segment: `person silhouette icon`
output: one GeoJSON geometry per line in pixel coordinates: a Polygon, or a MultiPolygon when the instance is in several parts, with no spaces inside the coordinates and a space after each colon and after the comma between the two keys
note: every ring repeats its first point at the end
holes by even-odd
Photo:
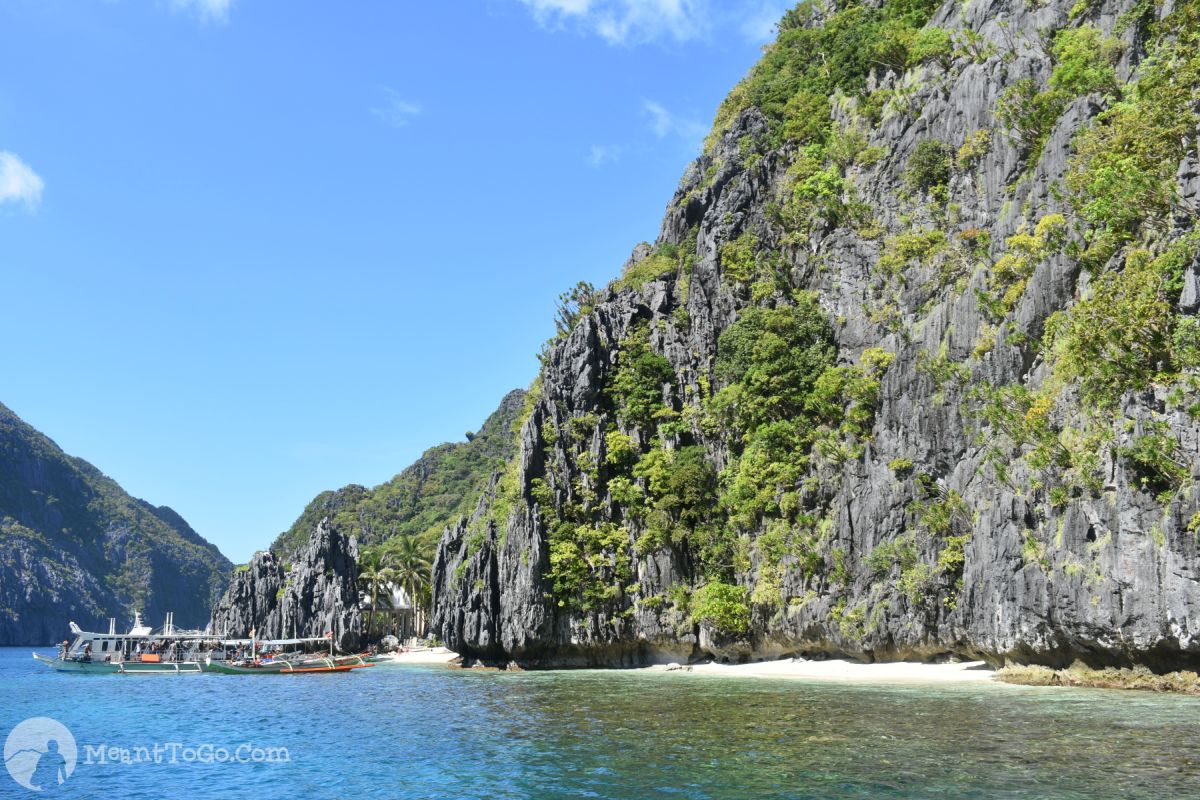
{"type": "Polygon", "coordinates": [[[59,750],[58,742],[54,739],[49,739],[46,745],[47,749],[40,757],[29,782],[34,789],[39,791],[54,790],[63,783],[67,776],[66,771],[66,762],[59,750]]]}

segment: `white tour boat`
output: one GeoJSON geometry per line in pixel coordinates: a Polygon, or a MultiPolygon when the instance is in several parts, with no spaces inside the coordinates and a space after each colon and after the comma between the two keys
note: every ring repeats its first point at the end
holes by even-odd
{"type": "Polygon", "coordinates": [[[110,619],[108,633],[87,632],[71,621],[70,629],[75,640],[61,644],[56,658],[34,652],[33,658],[61,672],[174,675],[202,673],[204,662],[224,658],[224,643],[220,638],[200,631],[174,628],[173,613],[168,613],[164,625],[157,631],[142,623],[140,614],[135,614],[133,626],[125,633],[117,633],[115,619],[110,619]]]}

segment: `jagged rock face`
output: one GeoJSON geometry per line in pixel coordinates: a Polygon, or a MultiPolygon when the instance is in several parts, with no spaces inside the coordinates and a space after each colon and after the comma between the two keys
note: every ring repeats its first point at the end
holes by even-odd
{"type": "Polygon", "coordinates": [[[0,610],[0,646],[49,644],[67,637],[71,620],[87,630],[107,630],[109,618],[116,618],[122,631],[138,611],[149,625],[161,625],[167,612],[174,612],[177,626],[202,626],[214,601],[225,589],[233,566],[213,545],[201,538],[176,512],[129,496],[122,488],[88,462],[65,454],[57,445],[0,404],[0,610]]]}
{"type": "MultiPolygon", "coordinates": [[[[437,552],[432,572],[432,594],[434,598],[434,620],[430,629],[458,651],[493,662],[522,657],[527,648],[535,654],[544,641],[552,639],[555,618],[544,600],[545,583],[541,576],[546,562],[544,537],[536,535],[498,541],[487,515],[495,495],[496,482],[493,478],[473,515],[448,528],[437,552]]],[[[509,530],[536,531],[540,521],[527,516],[528,509],[519,508],[514,511],[515,525],[509,530]]]]}
{"type": "Polygon", "coordinates": [[[256,553],[249,563],[236,571],[226,593],[213,610],[208,630],[219,635],[237,638],[248,636],[251,630],[260,629],[264,638],[279,636],[278,611],[286,576],[282,563],[269,551],[256,553]],[[274,617],[277,624],[272,628],[269,621],[274,617]]]}
{"type": "MultiPolygon", "coordinates": [[[[521,430],[516,502],[497,526],[494,483],[473,515],[445,531],[434,566],[434,630],[468,659],[536,665],[626,664],[710,656],[739,659],[798,653],[838,653],[866,659],[931,658],[946,654],[1062,665],[1077,657],[1096,663],[1144,663],[1163,668],[1200,665],[1200,562],[1191,521],[1199,506],[1200,422],[1164,386],[1123,393],[1093,468],[1103,485],[1052,496],[1026,442],[1007,442],[979,416],[972,391],[981,386],[1026,386],[1033,392],[1052,384],[1053,368],[1036,345],[1051,314],[1077,305],[1094,278],[1064,251],[1039,259],[999,322],[979,299],[989,291],[989,267],[965,271],[957,288],[939,284],[936,262],[909,262],[899,282],[882,279],[876,266],[897,233],[947,225],[951,239],[986,232],[984,262],[995,264],[1008,239],[1051,213],[1076,218],[1061,190],[1075,138],[1108,103],[1093,94],[1066,102],[1035,163],[1026,163],[1021,146],[1002,134],[994,112],[999,96],[1024,77],[1046,86],[1051,68],[1039,31],[1068,26],[1073,3],[1062,0],[1030,5],[999,0],[946,3],[930,22],[953,33],[972,32],[979,57],[956,57],[950,69],[929,63],[902,76],[876,69],[869,88],[902,89],[909,102],[867,132],[867,145],[882,148],[874,163],[847,167],[845,178],[888,236],[869,236],[848,225],[819,225],[801,242],[780,235],[776,218],[798,150],[786,144],[760,153],[745,145],[767,138],[769,120],[755,108],[746,109],[686,174],[663,220],[659,244],[696,246],[686,292],[677,273],[632,286],[610,285],[544,357],[540,394],[521,430]],[[896,354],[881,376],[871,429],[854,456],[812,460],[807,479],[797,489],[803,508],[820,518],[816,569],[784,556],[771,602],[757,602],[764,575],[764,525],[748,533],[749,557],[736,567],[736,582],[753,599],[745,632],[727,634],[666,599],[675,587],[697,587],[696,553],[688,543],[635,549],[642,528],[603,487],[608,474],[606,432],[618,428],[647,449],[650,433],[619,421],[605,392],[626,337],[639,325],[648,328],[650,347],[669,361],[674,379],[662,385],[665,406],[684,415],[711,391],[720,334],[759,300],[724,272],[721,248],[749,230],[757,236],[757,249],[783,258],[793,288],[815,292],[832,325],[840,364],[856,364],[867,347],[896,354]],[[557,510],[582,502],[596,520],[624,526],[633,576],[607,605],[582,610],[555,593],[545,508],[548,496],[557,510]],[[952,221],[906,199],[904,172],[920,142],[935,138],[958,148],[976,130],[992,130],[991,143],[974,168],[953,170],[945,188],[952,221]],[[1122,452],[1165,424],[1182,474],[1169,499],[1156,494],[1122,452]],[[956,580],[939,583],[944,539],[929,534],[920,510],[929,497],[958,498],[945,528],[962,542],[956,580]],[[915,548],[907,570],[870,556],[901,540],[915,548]],[[905,580],[925,574],[924,592],[905,590],[905,580]],[[603,496],[589,507],[585,492],[598,486],[603,496]],[[929,365],[958,365],[949,377],[929,365]]],[[[1089,23],[1123,41],[1117,80],[1131,80],[1147,52],[1138,28],[1117,25],[1135,4],[1108,1],[1091,5],[1089,23]]],[[[698,442],[717,471],[737,459],[739,444],[731,435],[693,423],[690,431],[659,434],[666,447],[698,442]]],[[[1089,415],[1076,386],[1066,385],[1055,400],[1051,423],[1065,431],[1089,415]]],[[[1200,195],[1195,136],[1178,171],[1179,205],[1194,207],[1200,195]]],[[[1174,308],[1185,314],[1196,312],[1199,258],[1194,254],[1174,308]]],[[[1190,231],[1193,219],[1178,213],[1168,239],[1190,231]]],[[[845,121],[848,103],[833,103],[834,120],[845,121]]],[[[626,270],[652,256],[641,246],[626,270]]]]}
{"type": "Polygon", "coordinates": [[[294,561],[287,565],[269,551],[257,553],[246,568],[236,573],[226,594],[213,610],[209,630],[217,634],[234,638],[246,637],[255,628],[259,639],[319,637],[332,630],[337,647],[354,651],[359,645],[362,624],[358,593],[357,542],[334,529],[327,518],[317,526],[308,542],[297,553],[294,561]]]}

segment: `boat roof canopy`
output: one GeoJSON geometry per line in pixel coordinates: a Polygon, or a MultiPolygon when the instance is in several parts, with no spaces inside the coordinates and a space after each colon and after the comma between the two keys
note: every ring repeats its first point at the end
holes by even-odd
{"type": "Polygon", "coordinates": [[[320,642],[329,642],[329,637],[318,637],[275,639],[226,638],[218,635],[194,631],[177,631],[167,634],[162,633],[146,634],[122,634],[98,633],[81,631],[76,634],[78,638],[117,639],[132,639],[180,641],[208,641],[219,642],[226,645],[249,645],[253,642],[260,646],[285,645],[320,642]]]}
{"type": "Polygon", "coordinates": [[[310,637],[306,638],[272,639],[220,639],[224,644],[247,645],[253,642],[259,645],[285,645],[316,642],[328,642],[329,639],[325,637],[310,637]]]}

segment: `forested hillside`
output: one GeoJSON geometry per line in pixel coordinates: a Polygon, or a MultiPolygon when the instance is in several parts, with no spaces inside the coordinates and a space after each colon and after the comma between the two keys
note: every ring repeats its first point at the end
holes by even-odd
{"type": "Polygon", "coordinates": [[[0,645],[45,645],[68,637],[70,620],[90,630],[107,630],[109,617],[117,617],[120,631],[128,627],[135,612],[142,612],[148,624],[161,625],[166,612],[174,612],[177,626],[205,626],[212,603],[224,593],[233,565],[211,544],[203,539],[174,511],[129,496],[118,484],[84,460],[65,454],[55,443],[0,404],[0,611],[0,645]]]}
{"type": "Polygon", "coordinates": [[[373,488],[352,484],[337,490],[323,492],[311,501],[294,524],[275,539],[270,550],[288,560],[306,543],[322,518],[329,517],[334,528],[364,545],[378,544],[396,535],[416,537],[424,550],[431,555],[444,528],[471,509],[491,473],[510,459],[515,451],[513,424],[524,402],[525,391],[517,390],[507,394],[477,433],[468,433],[468,441],[441,444],[426,450],[419,459],[388,481],[373,488]]]}

